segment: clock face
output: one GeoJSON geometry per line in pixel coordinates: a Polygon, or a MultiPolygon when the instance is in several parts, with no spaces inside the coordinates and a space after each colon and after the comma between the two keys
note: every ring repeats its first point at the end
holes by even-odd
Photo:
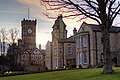
{"type": "Polygon", "coordinates": [[[32,33],[32,29],[30,27],[28,30],[28,33],[32,33]]]}

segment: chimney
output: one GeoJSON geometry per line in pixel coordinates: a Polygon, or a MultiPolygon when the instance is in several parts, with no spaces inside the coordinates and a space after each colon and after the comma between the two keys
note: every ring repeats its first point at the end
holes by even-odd
{"type": "Polygon", "coordinates": [[[39,44],[39,50],[41,50],[41,44],[39,44]]]}
{"type": "Polygon", "coordinates": [[[75,27],[73,30],[73,35],[75,36],[77,33],[77,29],[75,27]]]}

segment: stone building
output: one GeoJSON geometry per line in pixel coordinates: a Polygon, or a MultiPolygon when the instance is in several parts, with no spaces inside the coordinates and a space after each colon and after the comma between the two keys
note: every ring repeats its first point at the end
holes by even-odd
{"type": "Polygon", "coordinates": [[[56,20],[52,28],[53,28],[52,35],[52,42],[46,45],[47,49],[46,51],[48,51],[46,55],[46,60],[48,60],[51,65],[52,68],[50,69],[59,69],[61,68],[72,67],[70,66],[74,67],[75,65],[75,59],[76,61],[75,55],[76,51],[75,53],[75,41],[74,36],[69,36],[71,37],[67,38],[67,33],[66,26],[63,20],[62,19],[62,15],[60,15],[56,20]],[[47,50],[52,49],[49,51],[47,50]],[[47,59],[48,58],[50,59],[47,59]]]}
{"type": "Polygon", "coordinates": [[[25,20],[24,18],[22,22],[21,20],[22,34],[22,41],[23,47],[30,48],[35,48],[36,46],[36,28],[37,20],[25,20]]]}
{"type": "Polygon", "coordinates": [[[37,20],[26,20],[24,18],[22,22],[21,20],[21,24],[22,30],[21,29],[22,33],[22,39],[19,39],[18,42],[18,49],[19,47],[18,52],[18,58],[17,62],[22,66],[24,67],[24,70],[31,70],[29,71],[34,70],[44,70],[45,68],[45,50],[41,50],[41,47],[40,49],[36,48],[36,28],[37,20]]]}
{"type": "Polygon", "coordinates": [[[68,68],[75,68],[76,66],[76,53],[75,55],[76,51],[75,48],[76,50],[76,40],[75,42],[76,38],[77,31],[75,27],[73,30],[73,36],[71,36],[67,38],[65,43],[66,45],[65,52],[66,50],[66,59],[67,59],[66,63],[68,68]]]}
{"type": "Polygon", "coordinates": [[[52,28],[53,28],[52,35],[52,55],[53,69],[63,68],[65,65],[65,59],[64,54],[65,56],[64,51],[64,47],[63,49],[64,45],[65,44],[59,43],[59,41],[67,39],[67,33],[66,26],[62,19],[62,15],[61,15],[59,16],[58,17],[54,24],[52,28]]]}
{"type": "MultiPolygon", "coordinates": [[[[87,68],[91,66],[92,67],[96,67],[103,63],[103,55],[102,51],[103,53],[102,47],[103,47],[101,43],[101,31],[98,25],[94,24],[88,24],[84,22],[83,23],[79,29],[76,36],[76,64],[79,69],[79,67],[86,68],[87,68]]],[[[113,64],[118,65],[120,65],[120,46],[119,48],[120,42],[119,43],[120,37],[120,27],[116,27],[112,26],[110,29],[110,43],[112,56],[112,60],[111,58],[113,64]]]]}
{"type": "Polygon", "coordinates": [[[18,62],[19,60],[19,62],[24,68],[24,70],[33,71],[41,70],[45,70],[45,51],[43,50],[41,50],[37,48],[33,49],[27,49],[21,52],[22,53],[18,55],[19,57],[18,62]]]}
{"type": "Polygon", "coordinates": [[[46,45],[45,60],[45,64],[48,70],[52,69],[52,44],[49,40],[46,45]]]}

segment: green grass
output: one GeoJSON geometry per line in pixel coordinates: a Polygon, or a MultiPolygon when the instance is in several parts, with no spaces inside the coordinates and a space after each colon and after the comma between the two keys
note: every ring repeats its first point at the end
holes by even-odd
{"type": "Polygon", "coordinates": [[[101,68],[97,68],[95,69],[85,69],[71,70],[60,71],[48,72],[43,73],[29,74],[21,75],[13,76],[5,77],[1,77],[0,80],[120,80],[120,68],[114,68],[115,73],[113,74],[108,75],[100,74],[102,70],[101,68]]]}

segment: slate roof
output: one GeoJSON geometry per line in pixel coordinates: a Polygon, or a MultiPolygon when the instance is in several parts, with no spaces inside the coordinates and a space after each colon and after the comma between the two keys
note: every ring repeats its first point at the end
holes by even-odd
{"type": "Polygon", "coordinates": [[[62,19],[63,18],[61,14],[60,17],[59,15],[56,21],[55,19],[55,22],[52,28],[57,27],[59,28],[60,22],[61,20],[63,24],[65,28],[66,26],[62,19]]]}
{"type": "Polygon", "coordinates": [[[74,36],[71,36],[66,39],[61,39],[57,40],[60,42],[67,43],[75,43],[74,36]]]}
{"type": "Polygon", "coordinates": [[[41,50],[37,48],[32,48],[34,49],[25,49],[21,50],[21,52],[19,53],[23,54],[27,54],[25,52],[34,54],[32,53],[36,50],[37,50],[41,53],[39,54],[43,54],[44,55],[45,54],[45,50],[41,50]]]}
{"type": "MultiPolygon", "coordinates": [[[[92,28],[92,30],[97,31],[101,31],[99,27],[99,25],[95,24],[87,24],[88,26],[92,28]]],[[[116,33],[120,32],[120,27],[117,26],[113,26],[110,28],[110,32],[116,33]]]]}

